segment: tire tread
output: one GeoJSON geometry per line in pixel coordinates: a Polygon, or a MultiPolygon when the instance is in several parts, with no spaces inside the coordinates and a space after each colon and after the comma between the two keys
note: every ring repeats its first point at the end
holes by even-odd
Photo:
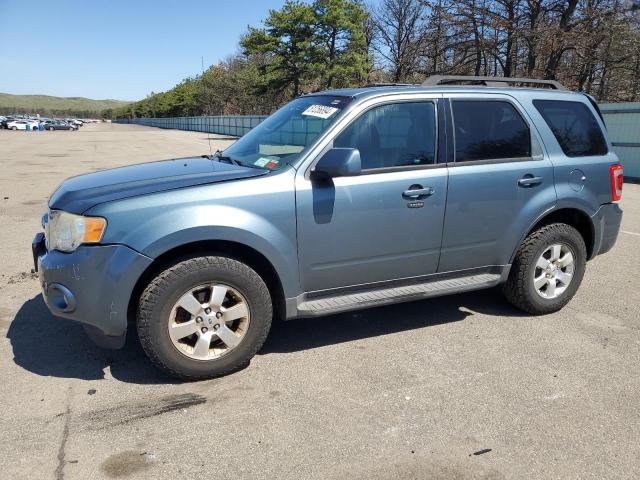
{"type": "Polygon", "coordinates": [[[230,270],[251,279],[259,290],[259,299],[254,299],[262,303],[265,308],[271,309],[271,300],[267,286],[259,275],[247,265],[231,258],[218,256],[205,256],[192,258],[177,263],[158,274],[149,284],[141,294],[137,312],[137,329],[140,342],[145,352],[153,364],[168,375],[189,381],[199,380],[227,375],[235,372],[245,367],[253,356],[258,352],[266,340],[271,326],[271,316],[267,321],[263,322],[256,341],[246,360],[239,362],[213,374],[189,374],[177,371],[163,362],[155,347],[149,326],[155,320],[152,313],[153,306],[169,293],[172,284],[195,269],[230,270]]]}
{"type": "MultiPolygon", "coordinates": [[[[577,244],[580,251],[575,261],[586,261],[586,246],[580,233],[573,227],[564,223],[549,223],[532,232],[522,243],[517,252],[507,280],[502,287],[503,292],[509,303],[518,308],[534,315],[548,314],[561,309],[571,300],[573,294],[559,297],[551,306],[543,306],[533,301],[527,287],[527,278],[531,264],[537,260],[535,256],[545,239],[570,236],[577,244]]],[[[585,268],[581,268],[572,280],[579,286],[585,268]]]]}

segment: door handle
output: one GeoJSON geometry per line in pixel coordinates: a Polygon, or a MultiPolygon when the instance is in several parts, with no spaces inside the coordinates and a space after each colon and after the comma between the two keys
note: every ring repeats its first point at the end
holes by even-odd
{"type": "Polygon", "coordinates": [[[419,185],[412,185],[409,189],[404,191],[402,195],[403,198],[412,200],[421,199],[433,195],[435,191],[433,187],[423,187],[419,185]]]}
{"type": "Polygon", "coordinates": [[[526,188],[529,187],[537,186],[543,182],[543,178],[541,177],[536,177],[532,175],[528,174],[518,180],[518,186],[526,188]]]}

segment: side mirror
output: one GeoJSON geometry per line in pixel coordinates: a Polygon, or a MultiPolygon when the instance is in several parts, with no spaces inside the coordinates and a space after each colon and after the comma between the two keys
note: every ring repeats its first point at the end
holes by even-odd
{"type": "Polygon", "coordinates": [[[359,150],[350,148],[332,148],[326,152],[316,164],[311,173],[312,178],[325,180],[336,177],[355,176],[361,174],[361,160],[359,150]]]}

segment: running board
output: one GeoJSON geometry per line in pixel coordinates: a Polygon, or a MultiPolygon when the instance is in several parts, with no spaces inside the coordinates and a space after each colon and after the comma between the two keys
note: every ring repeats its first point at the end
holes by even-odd
{"type": "Polygon", "coordinates": [[[352,310],[363,309],[388,304],[410,301],[493,287],[499,283],[502,277],[497,273],[478,273],[452,278],[435,280],[409,285],[373,289],[327,296],[311,298],[299,297],[297,308],[299,317],[318,316],[352,310]]]}

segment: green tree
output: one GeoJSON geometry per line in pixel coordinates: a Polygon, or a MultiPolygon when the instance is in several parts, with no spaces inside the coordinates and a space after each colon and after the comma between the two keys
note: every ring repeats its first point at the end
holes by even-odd
{"type": "Polygon", "coordinates": [[[316,0],[313,4],[316,20],[316,39],[322,52],[320,56],[321,61],[319,65],[322,71],[323,87],[327,88],[353,86],[364,81],[370,68],[365,27],[367,23],[368,14],[360,1],[354,0],[316,0]]]}
{"type": "Polygon", "coordinates": [[[317,38],[315,28],[315,12],[311,6],[300,2],[292,1],[287,1],[281,10],[270,10],[269,16],[264,22],[265,27],[261,29],[250,28],[248,33],[241,39],[241,46],[245,55],[265,55],[269,61],[264,68],[266,87],[280,92],[290,89],[294,98],[301,93],[302,84],[314,76],[314,66],[319,63],[320,51],[316,43],[317,38]]]}

